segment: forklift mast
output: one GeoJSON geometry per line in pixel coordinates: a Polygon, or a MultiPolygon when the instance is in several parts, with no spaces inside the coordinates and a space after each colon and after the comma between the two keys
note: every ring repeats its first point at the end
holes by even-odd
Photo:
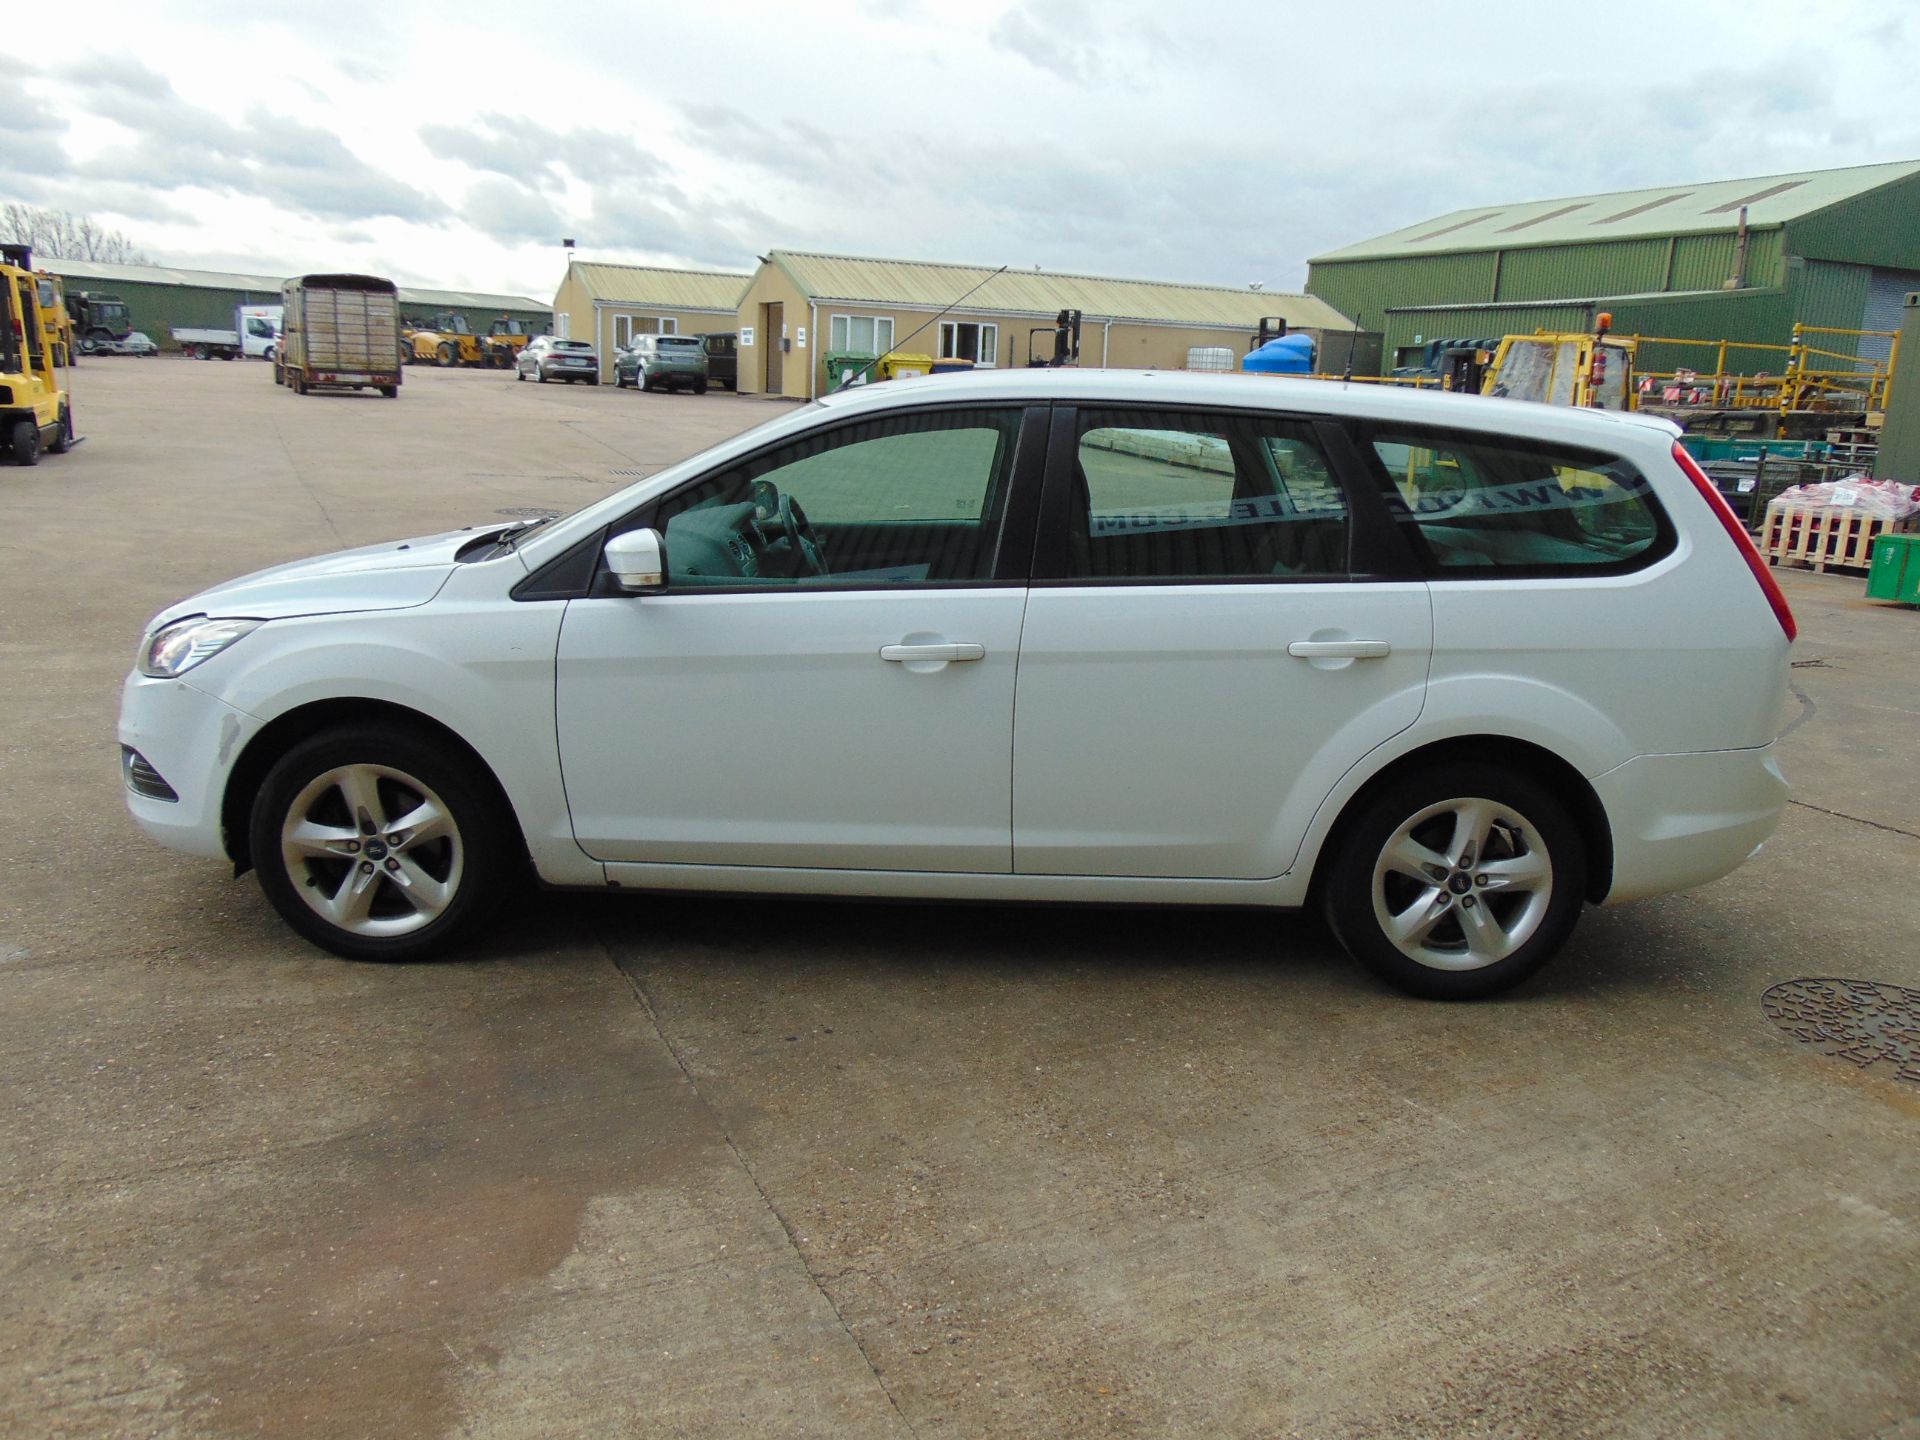
{"type": "Polygon", "coordinates": [[[1077,309],[1061,309],[1052,327],[1033,327],[1029,333],[1028,368],[1056,368],[1075,363],[1079,360],[1083,312],[1077,309]],[[1053,338],[1053,355],[1045,360],[1035,354],[1035,337],[1050,334],[1053,338]]]}

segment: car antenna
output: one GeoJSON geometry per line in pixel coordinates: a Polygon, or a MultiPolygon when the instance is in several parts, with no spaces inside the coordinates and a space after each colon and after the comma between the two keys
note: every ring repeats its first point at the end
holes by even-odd
{"type": "MultiPolygon", "coordinates": [[[[1003,264],[964,293],[942,310],[905,337],[908,342],[959,306],[993,279],[1006,272],[1009,267],[1003,264]]],[[[871,361],[845,378],[839,388],[843,390],[864,381],[858,377],[865,377],[883,356],[876,355],[871,361]]],[[[898,348],[897,344],[890,348],[890,352],[898,348]]]]}
{"type": "Polygon", "coordinates": [[[1354,351],[1357,345],[1357,339],[1361,329],[1361,317],[1360,312],[1356,311],[1354,328],[1350,336],[1349,347],[1345,360],[1342,377],[1343,386],[1351,385],[1354,351]]]}

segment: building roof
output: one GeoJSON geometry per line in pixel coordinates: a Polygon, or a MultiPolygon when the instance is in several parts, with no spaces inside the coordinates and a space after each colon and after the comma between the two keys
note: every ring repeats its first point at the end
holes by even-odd
{"type": "Polygon", "coordinates": [[[1107,278],[1034,269],[1012,270],[995,275],[994,267],[772,250],[769,257],[808,299],[941,311],[949,306],[968,312],[994,312],[1050,317],[1063,308],[1079,309],[1092,318],[1237,329],[1253,328],[1265,316],[1282,316],[1292,327],[1320,330],[1350,329],[1353,322],[1313,296],[1221,286],[1107,278]]]}
{"type": "MultiPolygon", "coordinates": [[[[107,283],[144,284],[220,290],[279,291],[286,277],[184,269],[161,266],[114,264],[66,258],[36,258],[36,265],[62,277],[107,283]]],[[[400,286],[397,291],[400,303],[550,313],[551,305],[528,297],[400,286]]]]}
{"type": "Polygon", "coordinates": [[[1740,206],[1747,206],[1749,228],[1774,228],[1894,182],[1920,174],[1920,160],[1691,184],[1676,184],[1636,190],[1462,209],[1315,257],[1311,263],[1374,259],[1733,230],[1738,227],[1740,206]]]}
{"type": "Polygon", "coordinates": [[[569,270],[595,300],[683,310],[735,311],[752,277],[736,272],[709,272],[594,262],[572,261],[569,270]]]}

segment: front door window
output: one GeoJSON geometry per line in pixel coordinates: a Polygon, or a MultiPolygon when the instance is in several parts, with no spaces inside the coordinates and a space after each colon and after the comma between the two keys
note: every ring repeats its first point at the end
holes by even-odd
{"type": "Polygon", "coordinates": [[[670,589],[777,586],[883,586],[980,581],[991,577],[1021,415],[1018,409],[985,409],[889,418],[806,439],[697,483],[663,501],[652,521],[666,539],[670,589]]]}

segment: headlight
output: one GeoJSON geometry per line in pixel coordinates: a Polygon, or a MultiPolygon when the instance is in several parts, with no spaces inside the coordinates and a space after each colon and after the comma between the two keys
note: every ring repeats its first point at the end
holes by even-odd
{"type": "Polygon", "coordinates": [[[264,623],[256,619],[215,618],[195,616],[172,622],[153,633],[143,645],[137,662],[141,674],[154,678],[171,678],[179,675],[217,654],[264,623]]]}

